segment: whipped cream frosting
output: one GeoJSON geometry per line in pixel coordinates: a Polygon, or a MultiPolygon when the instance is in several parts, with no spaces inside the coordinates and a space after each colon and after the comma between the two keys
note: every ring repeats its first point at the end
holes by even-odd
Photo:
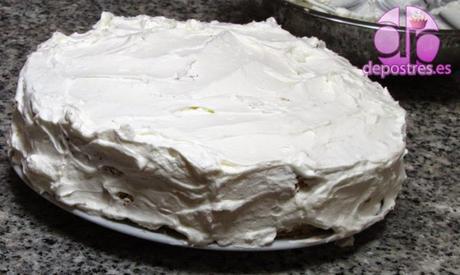
{"type": "Polygon", "coordinates": [[[164,227],[181,233],[191,245],[204,245],[215,242],[221,245],[254,246],[268,245],[279,235],[309,231],[306,237],[326,241],[351,236],[383,218],[393,207],[405,175],[403,164],[405,149],[405,112],[381,85],[371,81],[345,59],[330,51],[317,38],[296,38],[283,29],[272,19],[243,25],[214,22],[206,23],[190,20],[183,22],[161,17],[119,17],[103,12],[101,19],[89,32],[67,35],[57,32],[30,55],[20,74],[16,98],[17,106],[12,125],[10,159],[36,191],[49,193],[60,203],[113,219],[125,219],[152,230],[164,227]]]}
{"type": "MultiPolygon", "coordinates": [[[[380,17],[388,11],[397,7],[404,8],[407,6],[413,6],[421,8],[428,11],[436,18],[436,22],[440,29],[460,29],[460,0],[289,0],[292,2],[325,12],[345,17],[360,19],[373,22],[377,22],[380,17]]],[[[400,23],[404,23],[403,19],[400,23]]]]}

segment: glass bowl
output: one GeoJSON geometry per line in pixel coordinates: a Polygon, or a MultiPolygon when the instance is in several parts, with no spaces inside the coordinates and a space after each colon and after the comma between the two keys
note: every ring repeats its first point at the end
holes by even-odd
{"type": "MultiPolygon", "coordinates": [[[[379,54],[374,45],[374,35],[381,25],[375,23],[334,15],[323,12],[285,0],[262,0],[262,6],[266,14],[271,14],[283,28],[297,36],[314,36],[326,42],[327,47],[350,60],[351,63],[359,67],[364,65],[371,61],[375,63],[379,63],[378,58],[379,54]]],[[[460,30],[441,30],[435,34],[441,39],[441,47],[439,52],[433,63],[436,64],[451,64],[454,71],[460,68],[460,30]]],[[[397,29],[401,36],[407,31],[403,26],[397,29]]],[[[415,55],[415,45],[411,51],[412,55],[415,55]]]]}

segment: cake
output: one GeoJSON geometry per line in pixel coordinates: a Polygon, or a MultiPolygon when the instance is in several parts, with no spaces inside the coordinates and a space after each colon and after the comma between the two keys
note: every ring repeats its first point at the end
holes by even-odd
{"type": "Polygon", "coordinates": [[[410,27],[411,27],[415,29],[424,29],[427,23],[427,19],[424,15],[419,12],[417,12],[410,16],[409,23],[410,21],[410,27]]]}
{"type": "Polygon", "coordinates": [[[192,247],[210,244],[258,247],[271,244],[277,237],[285,236],[325,242],[350,236],[381,220],[393,207],[405,175],[403,161],[405,150],[405,112],[382,86],[370,80],[346,60],[326,48],[323,42],[315,38],[298,38],[284,30],[272,19],[242,25],[216,22],[182,21],[150,16],[120,17],[104,12],[98,23],[89,32],[67,35],[57,32],[28,57],[19,77],[10,141],[10,160],[20,174],[38,193],[46,193],[61,204],[113,220],[126,220],[149,230],[167,229],[180,233],[192,247]]]}

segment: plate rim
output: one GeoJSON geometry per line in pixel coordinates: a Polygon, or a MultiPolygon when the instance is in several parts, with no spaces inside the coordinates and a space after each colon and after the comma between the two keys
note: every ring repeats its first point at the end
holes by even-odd
{"type": "Polygon", "coordinates": [[[186,240],[177,238],[160,232],[152,231],[125,220],[120,220],[110,219],[100,215],[93,215],[77,208],[69,206],[57,200],[47,192],[41,192],[32,185],[22,170],[22,165],[11,163],[12,168],[18,176],[27,186],[41,197],[45,199],[49,202],[63,210],[89,222],[110,230],[133,237],[169,246],[191,249],[228,252],[253,252],[278,251],[305,248],[315,246],[345,239],[353,236],[353,234],[343,236],[338,234],[325,235],[329,237],[320,238],[316,237],[293,239],[275,239],[270,245],[262,246],[240,246],[236,245],[220,246],[214,243],[203,246],[194,246],[189,244],[186,240]]]}

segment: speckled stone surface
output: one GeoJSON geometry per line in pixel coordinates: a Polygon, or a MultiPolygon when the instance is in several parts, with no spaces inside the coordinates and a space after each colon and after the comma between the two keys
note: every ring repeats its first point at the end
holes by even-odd
{"type": "Polygon", "coordinates": [[[390,80],[384,83],[408,112],[408,144],[407,167],[408,177],[394,211],[389,214],[386,220],[357,235],[354,247],[340,248],[332,244],[298,250],[263,253],[220,253],[170,247],[132,238],[97,226],[69,214],[45,201],[22,183],[9,166],[6,151],[6,137],[9,126],[18,73],[28,54],[34,50],[37,44],[47,39],[53,31],[59,30],[67,33],[87,30],[98,18],[101,11],[106,10],[122,15],[135,15],[139,14],[162,15],[179,19],[194,18],[205,20],[218,19],[222,21],[247,22],[254,15],[251,6],[245,6],[245,1],[202,0],[146,1],[10,1],[0,0],[0,251],[0,273],[44,274],[95,273],[119,274],[143,273],[291,273],[314,274],[341,273],[413,273],[423,271],[430,273],[460,274],[460,75],[451,78],[407,79],[390,80]]]}

